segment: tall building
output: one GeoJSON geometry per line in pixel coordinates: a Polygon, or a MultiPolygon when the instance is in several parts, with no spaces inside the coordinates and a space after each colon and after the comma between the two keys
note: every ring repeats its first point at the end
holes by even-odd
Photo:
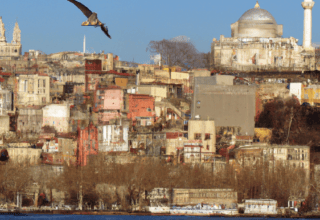
{"type": "Polygon", "coordinates": [[[301,4],[305,10],[304,25],[304,33],[303,46],[298,46],[298,40],[293,37],[287,38],[282,38],[283,32],[283,25],[278,25],[274,17],[267,10],[261,9],[257,1],[255,7],[244,13],[237,22],[231,24],[231,37],[227,38],[221,35],[219,41],[214,37],[211,47],[211,64],[215,69],[242,71],[272,70],[283,71],[300,71],[315,70],[315,49],[311,45],[312,23],[312,17],[311,10],[314,4],[313,0],[306,0],[301,4]]]}
{"type": "Polygon", "coordinates": [[[13,39],[11,43],[7,43],[5,33],[5,27],[1,16],[0,18],[0,57],[4,57],[19,56],[22,54],[21,35],[21,31],[17,21],[15,24],[13,35],[13,39]]]}

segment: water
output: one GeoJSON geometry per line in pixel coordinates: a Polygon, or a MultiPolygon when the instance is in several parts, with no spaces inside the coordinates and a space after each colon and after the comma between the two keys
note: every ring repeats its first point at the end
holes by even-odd
{"type": "MultiPolygon", "coordinates": [[[[62,219],[73,220],[192,220],[190,219],[199,220],[203,219],[205,220],[209,220],[213,218],[213,220],[227,220],[231,219],[252,220],[265,220],[268,218],[259,217],[261,218],[242,218],[234,217],[236,218],[228,217],[205,217],[183,216],[133,216],[121,215],[123,216],[117,215],[109,215],[111,216],[105,215],[45,215],[31,214],[26,215],[28,216],[8,215],[0,215],[0,219],[13,219],[11,220],[18,219],[23,219],[27,220],[31,219],[40,220],[58,220],[62,219]]],[[[271,218],[269,219],[276,220],[283,220],[284,218],[271,218]]],[[[305,219],[301,218],[301,220],[305,219]]]]}

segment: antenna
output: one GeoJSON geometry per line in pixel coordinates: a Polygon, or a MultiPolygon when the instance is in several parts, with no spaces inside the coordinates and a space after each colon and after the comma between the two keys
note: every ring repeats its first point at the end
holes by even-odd
{"type": "Polygon", "coordinates": [[[84,34],[83,48],[83,53],[84,55],[86,51],[85,47],[86,49],[86,38],[84,34]]]}

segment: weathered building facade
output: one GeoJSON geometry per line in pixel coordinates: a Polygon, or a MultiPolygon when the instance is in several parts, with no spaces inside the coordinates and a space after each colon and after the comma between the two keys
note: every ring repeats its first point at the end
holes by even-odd
{"type": "Polygon", "coordinates": [[[17,89],[14,93],[18,95],[15,98],[15,104],[16,106],[23,105],[45,105],[49,103],[50,103],[50,78],[48,75],[39,73],[35,73],[31,74],[19,74],[18,76],[17,89]]]}
{"type": "Polygon", "coordinates": [[[129,127],[129,123],[125,122],[123,124],[119,125],[106,125],[98,126],[98,133],[99,147],[99,151],[102,152],[120,151],[125,152],[129,151],[128,135],[129,127]]]}
{"type": "Polygon", "coordinates": [[[70,105],[67,103],[63,104],[55,104],[47,105],[47,106],[43,108],[43,126],[51,126],[55,128],[57,132],[65,133],[69,132],[70,122],[70,105]]]}
{"type": "Polygon", "coordinates": [[[173,189],[172,195],[172,205],[184,206],[189,205],[195,205],[201,203],[214,205],[215,204],[222,204],[226,205],[226,209],[231,207],[238,202],[238,199],[237,192],[231,189],[173,189]]]}

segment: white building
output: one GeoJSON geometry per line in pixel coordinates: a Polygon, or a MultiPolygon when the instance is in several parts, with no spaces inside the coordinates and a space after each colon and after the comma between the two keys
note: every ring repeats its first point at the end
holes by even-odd
{"type": "Polygon", "coordinates": [[[129,126],[125,124],[126,125],[103,125],[98,127],[98,135],[99,147],[99,151],[103,152],[107,152],[118,151],[125,152],[129,151],[128,138],[128,136],[129,126]]]}
{"type": "Polygon", "coordinates": [[[277,214],[277,202],[276,200],[268,199],[248,199],[250,200],[245,200],[245,214],[277,214]]]}
{"type": "Polygon", "coordinates": [[[289,89],[290,91],[290,95],[292,95],[296,96],[299,100],[299,101],[301,105],[301,95],[302,83],[290,83],[289,89]]]}
{"type": "Polygon", "coordinates": [[[51,126],[55,128],[57,132],[65,133],[69,132],[70,109],[70,105],[67,103],[63,104],[52,104],[47,106],[43,108],[43,122],[42,126],[51,126]]]}
{"type": "Polygon", "coordinates": [[[0,116],[7,116],[8,111],[12,111],[12,92],[8,90],[1,90],[1,87],[0,90],[0,116]]]}

